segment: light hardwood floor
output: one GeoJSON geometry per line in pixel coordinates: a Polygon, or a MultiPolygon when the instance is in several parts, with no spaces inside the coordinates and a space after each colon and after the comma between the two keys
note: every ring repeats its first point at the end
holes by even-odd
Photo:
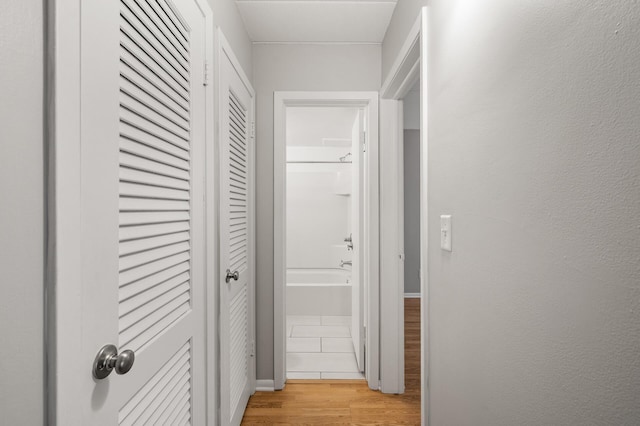
{"type": "Polygon", "coordinates": [[[275,392],[256,392],[250,399],[243,420],[242,425],[299,425],[306,424],[329,425],[420,425],[420,299],[405,299],[405,378],[406,392],[401,395],[390,395],[370,390],[364,380],[288,380],[284,390],[275,392]]]}

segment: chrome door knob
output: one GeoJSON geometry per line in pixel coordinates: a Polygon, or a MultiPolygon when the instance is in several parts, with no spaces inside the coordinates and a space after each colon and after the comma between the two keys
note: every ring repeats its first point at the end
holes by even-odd
{"type": "Polygon", "coordinates": [[[93,366],[93,376],[98,380],[103,379],[110,375],[111,371],[115,370],[118,375],[125,374],[133,367],[135,359],[135,353],[131,350],[124,350],[119,355],[116,346],[109,344],[101,348],[96,357],[93,366]]]}
{"type": "Polygon", "coordinates": [[[234,271],[233,274],[228,268],[226,272],[226,277],[225,279],[226,283],[229,283],[231,279],[238,281],[239,277],[239,273],[238,271],[234,271]]]}

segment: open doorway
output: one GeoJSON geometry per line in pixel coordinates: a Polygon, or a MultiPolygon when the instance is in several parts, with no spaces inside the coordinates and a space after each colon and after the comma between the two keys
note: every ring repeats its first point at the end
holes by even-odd
{"type": "Polygon", "coordinates": [[[403,124],[401,146],[400,164],[402,169],[402,215],[401,222],[404,228],[402,233],[403,261],[401,265],[401,273],[404,280],[403,286],[404,296],[404,375],[405,393],[413,395],[420,395],[421,373],[420,350],[421,272],[420,222],[421,210],[420,204],[421,194],[420,165],[420,81],[418,80],[402,100],[403,124]]]}
{"type": "Polygon", "coordinates": [[[363,234],[363,185],[361,136],[364,130],[363,109],[355,107],[291,107],[286,109],[286,272],[285,276],[286,352],[286,379],[364,379],[364,355],[362,298],[363,292],[363,234]]]}
{"type": "Polygon", "coordinates": [[[274,100],[274,389],[283,389],[287,377],[315,379],[365,378],[370,388],[379,389],[379,281],[378,94],[374,92],[275,92],[274,100]],[[342,132],[332,134],[328,120],[332,118],[341,124],[342,132]]]}

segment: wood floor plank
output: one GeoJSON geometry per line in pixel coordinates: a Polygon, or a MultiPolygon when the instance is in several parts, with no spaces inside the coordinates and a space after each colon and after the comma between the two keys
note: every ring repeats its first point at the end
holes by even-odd
{"type": "Polygon", "coordinates": [[[365,380],[288,380],[284,390],[275,392],[256,392],[250,399],[241,425],[420,425],[420,299],[405,299],[405,393],[401,395],[384,394],[369,389],[365,380]]]}

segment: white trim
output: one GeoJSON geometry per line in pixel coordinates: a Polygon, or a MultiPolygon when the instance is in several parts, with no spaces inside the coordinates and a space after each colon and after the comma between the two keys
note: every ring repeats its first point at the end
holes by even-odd
{"type": "Polygon", "coordinates": [[[81,256],[81,235],[79,227],[81,208],[81,173],[80,152],[81,82],[80,78],[81,56],[80,48],[81,32],[81,0],[65,1],[57,0],[49,6],[48,25],[52,39],[49,49],[49,93],[48,104],[51,108],[49,119],[49,130],[50,146],[48,235],[49,239],[47,293],[48,315],[54,335],[50,336],[47,357],[48,367],[47,418],[50,425],[78,425],[82,423],[82,410],[78,409],[72,394],[67,389],[81,388],[82,380],[79,374],[57,374],[66,370],[66,362],[69,352],[79,353],[82,333],[82,313],[80,309],[82,298],[81,256]],[[61,326],[65,326],[65,333],[56,333],[61,326]]]}
{"type": "MultiPolygon", "coordinates": [[[[407,94],[418,79],[420,79],[420,97],[421,119],[420,145],[421,215],[421,244],[421,298],[425,300],[421,305],[421,399],[422,424],[429,425],[429,338],[428,257],[428,200],[427,195],[428,185],[427,178],[428,130],[427,91],[428,87],[427,62],[427,7],[423,7],[416,22],[410,31],[381,89],[381,97],[396,102],[407,94]]],[[[391,140],[385,140],[385,144],[396,145],[402,141],[402,136],[394,130],[402,126],[394,121],[399,119],[391,114],[381,119],[381,132],[391,136],[391,140]]],[[[389,179],[395,182],[402,182],[400,163],[389,161],[390,167],[381,169],[383,182],[389,179]]],[[[390,206],[386,208],[381,209],[381,223],[383,228],[394,228],[398,222],[393,222],[393,218],[398,212],[390,206]]],[[[384,299],[386,303],[381,306],[381,314],[383,318],[397,318],[394,314],[395,302],[384,299]]],[[[399,236],[397,241],[387,241],[381,249],[382,253],[393,253],[393,248],[399,246],[399,236]]],[[[382,348],[386,348],[388,336],[382,337],[382,348]]],[[[393,267],[394,263],[385,258],[382,263],[393,267]]],[[[403,351],[402,347],[396,346],[397,350],[403,351]]],[[[382,229],[383,235],[390,235],[382,229]]],[[[396,294],[402,295],[403,289],[396,294]]],[[[387,330],[394,330],[390,325],[387,330]]],[[[395,275],[389,271],[389,276],[395,275]]]]}
{"type": "Polygon", "coordinates": [[[272,392],[275,391],[274,380],[273,380],[260,379],[256,381],[256,391],[268,392],[272,392]]]}
{"type": "Polygon", "coordinates": [[[403,161],[402,120],[403,108],[402,101],[381,99],[381,136],[384,142],[381,147],[380,165],[381,173],[380,198],[380,214],[381,218],[380,233],[380,272],[381,282],[393,284],[381,287],[381,324],[380,379],[382,392],[397,394],[404,393],[404,276],[404,244],[403,161]]]}
{"type": "Polygon", "coordinates": [[[394,62],[388,75],[380,90],[381,98],[398,100],[403,98],[411,89],[420,76],[419,74],[421,62],[420,51],[420,39],[422,24],[422,13],[417,19],[410,31],[394,62]]]}
{"type": "Polygon", "coordinates": [[[404,293],[404,298],[406,299],[410,299],[415,298],[420,299],[421,297],[421,293],[404,293]]]}
{"type": "MultiPolygon", "coordinates": [[[[209,82],[205,89],[206,105],[205,141],[204,200],[205,214],[204,219],[205,237],[205,310],[205,328],[206,354],[205,358],[206,378],[206,414],[207,424],[217,424],[218,416],[218,398],[219,388],[218,365],[219,361],[217,344],[218,340],[218,324],[217,320],[218,306],[218,296],[215,283],[218,272],[218,263],[206,259],[218,259],[217,242],[218,236],[217,227],[216,182],[217,166],[215,148],[216,137],[215,120],[217,112],[215,85],[213,81],[213,75],[205,75],[205,81],[209,82]]],[[[215,46],[214,18],[213,13],[207,1],[203,0],[195,0],[205,17],[205,59],[209,73],[213,74],[213,68],[216,61],[215,46]]]]}
{"type": "Polygon", "coordinates": [[[420,149],[421,163],[420,167],[421,185],[421,213],[420,217],[421,225],[421,233],[420,237],[421,247],[421,276],[421,291],[424,301],[421,306],[421,412],[426,413],[427,417],[422,419],[423,424],[430,425],[429,394],[430,350],[429,339],[430,334],[429,327],[429,308],[430,300],[429,296],[428,239],[428,138],[429,131],[428,124],[428,50],[427,7],[423,7],[421,12],[422,26],[421,24],[420,79],[420,149]]]}
{"type": "Polygon", "coordinates": [[[286,157],[285,126],[285,112],[287,106],[349,106],[365,108],[366,121],[367,145],[369,167],[368,186],[369,204],[365,207],[369,213],[368,227],[369,243],[364,267],[369,280],[369,290],[365,297],[366,310],[368,314],[366,318],[366,378],[370,387],[374,389],[379,389],[379,302],[380,298],[379,271],[379,207],[378,100],[378,92],[274,92],[274,99],[274,326],[274,387],[279,390],[284,388],[286,371],[285,329],[285,285],[286,263],[285,255],[286,209],[286,177],[285,173],[286,157]]]}

